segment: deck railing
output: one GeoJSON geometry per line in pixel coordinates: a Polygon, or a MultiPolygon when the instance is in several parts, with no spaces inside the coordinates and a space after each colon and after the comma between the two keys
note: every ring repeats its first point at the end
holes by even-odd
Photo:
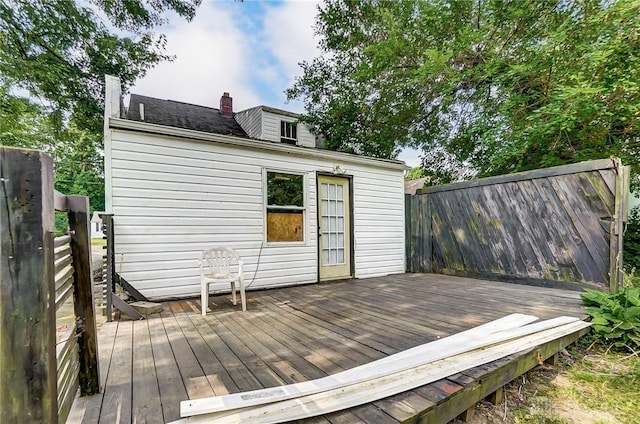
{"type": "Polygon", "coordinates": [[[88,198],[81,196],[66,196],[53,190],[53,165],[50,156],[38,151],[0,147],[0,180],[1,266],[0,331],[1,337],[0,354],[0,422],[41,423],[65,422],[79,387],[81,396],[99,393],[99,379],[95,317],[93,302],[88,198]],[[54,210],[65,212],[68,216],[69,228],[68,235],[54,239],[54,210]],[[58,326],[56,315],[66,307],[65,313],[72,318],[67,326],[58,326]]]}

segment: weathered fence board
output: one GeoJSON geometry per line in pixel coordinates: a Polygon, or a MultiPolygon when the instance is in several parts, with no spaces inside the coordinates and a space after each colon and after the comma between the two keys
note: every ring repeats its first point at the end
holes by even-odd
{"type": "Polygon", "coordinates": [[[405,226],[407,237],[412,238],[406,242],[407,272],[431,272],[431,217],[429,199],[425,196],[415,196],[405,195],[405,209],[406,213],[405,226]]]}
{"type": "Polygon", "coordinates": [[[88,197],[68,196],[54,191],[52,159],[39,151],[0,147],[0,222],[2,226],[0,250],[1,284],[0,309],[0,382],[0,423],[52,423],[65,422],[79,386],[82,396],[99,392],[96,330],[92,294],[92,279],[90,253],[88,197]],[[68,213],[70,227],[68,236],[54,238],[54,211],[57,209],[68,213]],[[56,331],[65,329],[61,342],[56,346],[56,331]],[[68,311],[68,299],[73,299],[74,314],[68,311]]]}
{"type": "Polygon", "coordinates": [[[433,272],[570,288],[594,287],[599,288],[615,288],[620,282],[621,257],[620,234],[621,224],[626,218],[626,202],[624,194],[628,187],[627,169],[616,159],[607,159],[421,189],[416,196],[408,196],[406,203],[407,229],[407,269],[411,272],[426,272],[426,268],[419,266],[430,262],[433,272]],[[424,249],[426,236],[430,238],[430,249],[424,249]]]}
{"type": "Polygon", "coordinates": [[[92,395],[99,392],[99,371],[97,349],[97,337],[95,317],[95,307],[93,299],[93,286],[91,264],[91,247],[89,242],[90,238],[89,203],[88,198],[83,196],[67,196],[69,227],[71,238],[71,250],[74,266],[74,303],[78,326],[79,362],[80,366],[79,379],[80,390],[82,395],[92,395]]]}
{"type": "Polygon", "coordinates": [[[1,262],[0,333],[3,341],[0,346],[0,422],[43,423],[57,423],[57,408],[55,336],[54,228],[53,165],[50,157],[41,152],[0,147],[0,186],[1,262]]]}

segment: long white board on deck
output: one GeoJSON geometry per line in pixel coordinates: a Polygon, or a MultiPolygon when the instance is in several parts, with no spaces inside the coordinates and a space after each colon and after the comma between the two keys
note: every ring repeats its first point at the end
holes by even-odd
{"type": "Polygon", "coordinates": [[[438,340],[412,348],[384,358],[325,377],[311,381],[220,396],[181,401],[181,417],[190,416],[257,405],[293,398],[339,387],[344,384],[361,381],[364,376],[376,376],[383,370],[400,360],[422,357],[432,352],[436,352],[450,344],[465,344],[486,336],[499,332],[521,327],[537,320],[537,317],[523,314],[512,314],[504,317],[438,340]]]}
{"type": "Polygon", "coordinates": [[[181,416],[183,417],[247,407],[308,395],[379,377],[480,347],[528,334],[548,328],[577,320],[577,318],[562,317],[523,327],[522,326],[538,319],[534,316],[519,314],[513,314],[502,318],[445,338],[410,349],[336,374],[311,381],[221,396],[190,400],[181,402],[181,416]],[[506,331],[516,331],[511,334],[506,331]]]}
{"type": "Polygon", "coordinates": [[[494,361],[509,355],[515,354],[576,332],[591,325],[582,321],[575,321],[570,323],[538,332],[520,338],[467,352],[392,374],[331,390],[259,406],[189,417],[174,422],[173,424],[208,424],[223,423],[227,424],[242,423],[263,424],[276,423],[302,419],[325,414],[371,402],[422,386],[462,371],[494,361]]]}

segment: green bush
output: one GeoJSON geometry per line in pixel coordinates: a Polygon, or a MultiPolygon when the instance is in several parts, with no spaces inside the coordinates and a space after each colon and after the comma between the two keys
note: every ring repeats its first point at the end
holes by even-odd
{"type": "Polygon", "coordinates": [[[632,268],[627,271],[623,270],[623,287],[640,287],[640,269],[632,268]]]}
{"type": "Polygon", "coordinates": [[[640,270],[640,206],[637,206],[630,211],[629,217],[624,236],[624,267],[628,272],[632,269],[640,270]]]}
{"type": "Polygon", "coordinates": [[[621,348],[625,347],[634,351],[640,350],[640,287],[624,287],[615,293],[611,293],[595,290],[589,290],[581,295],[583,302],[587,305],[586,312],[591,318],[595,335],[603,342],[621,348]]]}

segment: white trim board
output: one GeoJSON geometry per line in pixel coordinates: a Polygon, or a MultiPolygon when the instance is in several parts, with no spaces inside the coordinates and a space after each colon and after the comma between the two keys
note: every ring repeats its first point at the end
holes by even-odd
{"type": "Polygon", "coordinates": [[[534,347],[574,333],[592,325],[582,321],[576,321],[571,323],[539,332],[522,338],[461,354],[372,380],[281,402],[275,402],[258,407],[241,409],[187,418],[175,421],[174,424],[252,423],[257,424],[277,423],[317,416],[367,403],[422,386],[457,373],[534,347]]]}
{"type": "Polygon", "coordinates": [[[399,353],[338,373],[311,381],[215,397],[191,400],[181,402],[181,417],[185,417],[258,405],[300,397],[338,388],[357,383],[378,378],[451,356],[562,325],[579,320],[572,317],[561,317],[529,325],[525,325],[537,320],[537,317],[519,314],[513,314],[502,318],[448,337],[415,347],[399,353]]]}

